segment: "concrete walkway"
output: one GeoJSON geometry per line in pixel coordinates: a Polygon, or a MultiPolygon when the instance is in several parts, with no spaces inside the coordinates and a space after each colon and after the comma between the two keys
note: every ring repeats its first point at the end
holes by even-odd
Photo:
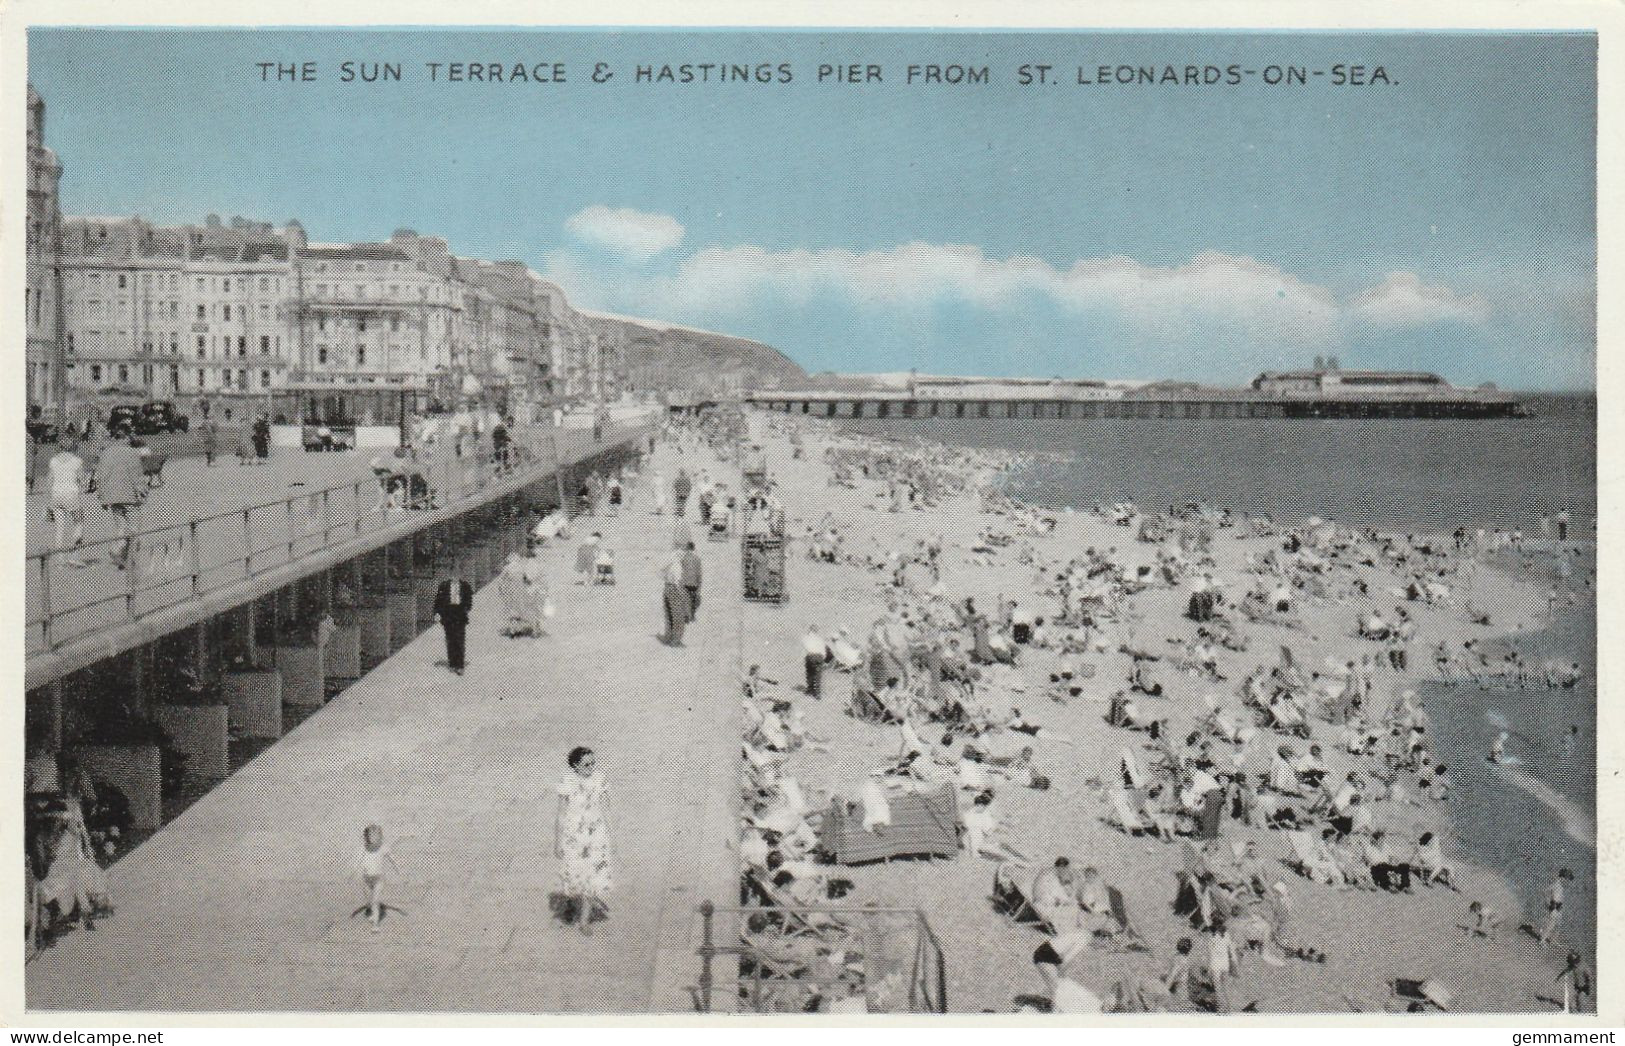
{"type": "MultiPolygon", "coordinates": [[[[204,592],[243,578],[245,555],[257,572],[322,551],[333,541],[395,525],[403,516],[382,510],[382,498],[369,463],[382,450],[316,454],[278,448],[264,464],[246,467],[223,455],[212,468],[200,458],[180,458],[165,467],[165,483],[153,490],[139,513],[138,586],[134,602],[137,616],[187,600],[192,594],[191,575],[194,557],[200,573],[198,588],[204,592]]],[[[29,558],[25,570],[26,650],[32,655],[130,620],[122,597],[132,579],[112,565],[113,546],[96,544],[119,536],[112,516],[101,509],[94,495],[86,497],[85,544],[76,555],[82,566],[70,568],[67,556],[50,556],[48,600],[42,583],[43,555],[56,541],[42,489],[27,498],[26,530],[29,558]],[[39,623],[48,605],[54,617],[49,645],[39,623]]],[[[637,430],[636,419],[625,416],[603,441],[594,441],[590,425],[520,431],[516,437],[532,448],[529,468],[544,477],[551,471],[555,441],[559,457],[568,464],[590,457],[637,430]]],[[[482,475],[490,481],[483,458],[438,456],[424,462],[432,484],[445,501],[455,502],[478,487],[482,475]]]]}
{"type": "MultiPolygon", "coordinates": [[[[558,613],[546,638],[506,640],[494,588],[479,594],[469,634],[469,671],[459,679],[435,663],[445,657],[439,630],[431,630],[336,699],[119,863],[109,874],[118,912],[92,932],[76,929],[26,968],[28,1008],[86,1010],[628,1012],[691,1010],[700,900],[733,903],[737,889],[736,859],[725,843],[736,821],[739,738],[737,687],[741,610],[738,546],[699,542],[706,572],[703,608],[683,650],[660,645],[659,570],[671,548],[672,516],[650,516],[650,491],[641,485],[620,518],[579,521],[576,539],[597,528],[618,555],[618,586],[576,586],[572,569],[576,540],[548,552],[558,613]],[[616,882],[610,917],[590,938],[550,920],[554,789],[576,744],[593,746],[609,779],[616,882]],[[387,918],[379,932],[349,913],[365,900],[355,871],[362,826],[381,822],[401,871],[387,892],[406,914],[387,918]]],[[[669,480],[677,466],[662,448],[655,463],[669,480]]]]}

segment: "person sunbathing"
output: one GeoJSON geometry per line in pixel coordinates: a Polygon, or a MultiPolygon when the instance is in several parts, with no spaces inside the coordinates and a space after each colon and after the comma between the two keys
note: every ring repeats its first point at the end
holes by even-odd
{"type": "Polygon", "coordinates": [[[994,797],[992,791],[984,791],[976,796],[970,809],[963,816],[963,843],[967,853],[1001,862],[1012,861],[1025,865],[1031,864],[1031,859],[1016,848],[1004,838],[1004,823],[993,807],[994,797]]]}
{"type": "Polygon", "coordinates": [[[1034,879],[1031,892],[1031,905],[1055,934],[1083,929],[1083,920],[1077,897],[1077,877],[1067,856],[1056,857],[1053,866],[1040,872],[1034,879]]]}
{"type": "Polygon", "coordinates": [[[1429,831],[1420,835],[1415,852],[1410,861],[1411,867],[1423,885],[1431,886],[1435,883],[1440,883],[1454,889],[1454,871],[1451,865],[1445,860],[1439,840],[1433,832],[1429,831]]]}

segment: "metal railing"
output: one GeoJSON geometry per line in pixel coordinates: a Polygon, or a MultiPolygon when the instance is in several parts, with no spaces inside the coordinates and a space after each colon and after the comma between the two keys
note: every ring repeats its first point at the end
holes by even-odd
{"type": "Polygon", "coordinates": [[[714,962],[721,956],[741,963],[740,977],[727,979],[737,990],[737,1004],[746,1012],[784,1012],[784,1000],[813,994],[833,998],[840,991],[863,993],[867,1012],[948,1012],[945,954],[923,911],[918,908],[809,906],[717,906],[708,901],[697,907],[701,919],[700,968],[697,984],[690,988],[696,1011],[712,1012],[718,987],[714,962]],[[800,961],[787,964],[751,942],[744,929],[753,916],[782,931],[786,941],[814,931],[825,945],[861,955],[861,973],[855,977],[849,971],[813,972],[823,964],[800,961]],[[717,917],[734,928],[724,943],[717,943],[717,917]]]}
{"type": "Polygon", "coordinates": [[[130,533],[83,542],[71,550],[51,549],[26,556],[27,654],[45,654],[101,629],[130,624],[214,591],[300,562],[346,539],[357,538],[410,518],[412,513],[451,507],[503,482],[519,487],[556,476],[575,462],[617,445],[645,425],[634,422],[606,425],[600,441],[581,429],[567,461],[556,430],[522,432],[509,445],[509,460],[498,463],[487,442],[464,457],[445,450],[429,460],[388,458],[394,471],[386,478],[377,474],[177,523],[134,529],[130,533]]]}

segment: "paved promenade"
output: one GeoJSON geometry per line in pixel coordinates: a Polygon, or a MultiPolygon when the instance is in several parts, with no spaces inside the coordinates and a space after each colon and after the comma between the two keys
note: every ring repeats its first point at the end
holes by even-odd
{"type": "MultiPolygon", "coordinates": [[[[165,466],[163,485],[153,489],[139,516],[139,529],[174,528],[143,537],[137,551],[139,592],[133,601],[139,614],[190,598],[194,555],[201,574],[199,589],[205,591],[243,578],[245,554],[258,572],[320,550],[332,541],[397,523],[402,515],[381,510],[382,498],[369,463],[385,450],[321,454],[277,447],[265,463],[244,466],[232,455],[219,455],[211,468],[201,457],[176,458],[165,466]],[[193,531],[187,524],[204,519],[193,531]],[[253,509],[245,525],[244,509],[253,509]]],[[[111,565],[112,546],[95,544],[118,536],[114,521],[91,496],[87,498],[84,567],[69,566],[69,556],[50,556],[50,608],[54,616],[51,639],[55,645],[129,620],[122,597],[131,579],[111,565]]],[[[533,445],[533,466],[545,473],[553,461],[553,437],[565,462],[578,460],[611,443],[640,417],[627,409],[602,443],[593,440],[588,418],[558,430],[534,430],[521,436],[533,445]]],[[[440,454],[428,467],[432,484],[449,500],[477,485],[487,463],[471,454],[460,458],[440,454]]],[[[25,642],[30,655],[47,647],[38,622],[44,612],[40,558],[30,558],[26,576],[28,626],[25,642]]],[[[56,537],[42,490],[27,498],[27,555],[36,557],[50,549],[56,537]]]]}
{"type": "MultiPolygon", "coordinates": [[[[439,629],[424,634],[127,856],[109,874],[118,913],[90,932],[76,929],[26,968],[29,1009],[596,1012],[680,1011],[692,1008],[685,987],[696,978],[697,904],[708,897],[727,904],[738,887],[735,859],[724,843],[734,827],[739,736],[737,689],[741,604],[737,545],[700,543],[706,578],[703,608],[683,650],[656,642],[661,627],[659,570],[669,552],[673,517],[649,515],[649,491],[640,486],[620,518],[580,521],[575,538],[598,528],[618,555],[618,586],[576,586],[573,541],[548,551],[557,614],[547,638],[511,640],[497,634],[502,615],[493,588],[479,594],[469,632],[469,670],[461,679],[435,664],[445,656],[439,629]],[[610,917],[588,937],[552,922],[554,786],[565,771],[565,754],[578,743],[592,746],[609,781],[616,882],[610,917]],[[355,869],[362,825],[381,822],[401,871],[387,892],[406,914],[388,916],[378,933],[350,914],[364,899],[355,869]]],[[[669,481],[677,468],[664,447],[655,460],[669,481]]]]}

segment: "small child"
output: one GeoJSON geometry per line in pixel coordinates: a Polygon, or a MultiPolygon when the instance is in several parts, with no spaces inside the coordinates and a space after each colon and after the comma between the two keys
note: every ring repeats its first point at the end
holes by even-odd
{"type": "Polygon", "coordinates": [[[368,901],[366,910],[374,932],[379,930],[385,906],[381,898],[385,862],[399,874],[399,869],[384,842],[384,835],[382,827],[376,823],[366,826],[363,832],[364,848],[360,856],[359,868],[363,882],[368,892],[368,901]]]}

